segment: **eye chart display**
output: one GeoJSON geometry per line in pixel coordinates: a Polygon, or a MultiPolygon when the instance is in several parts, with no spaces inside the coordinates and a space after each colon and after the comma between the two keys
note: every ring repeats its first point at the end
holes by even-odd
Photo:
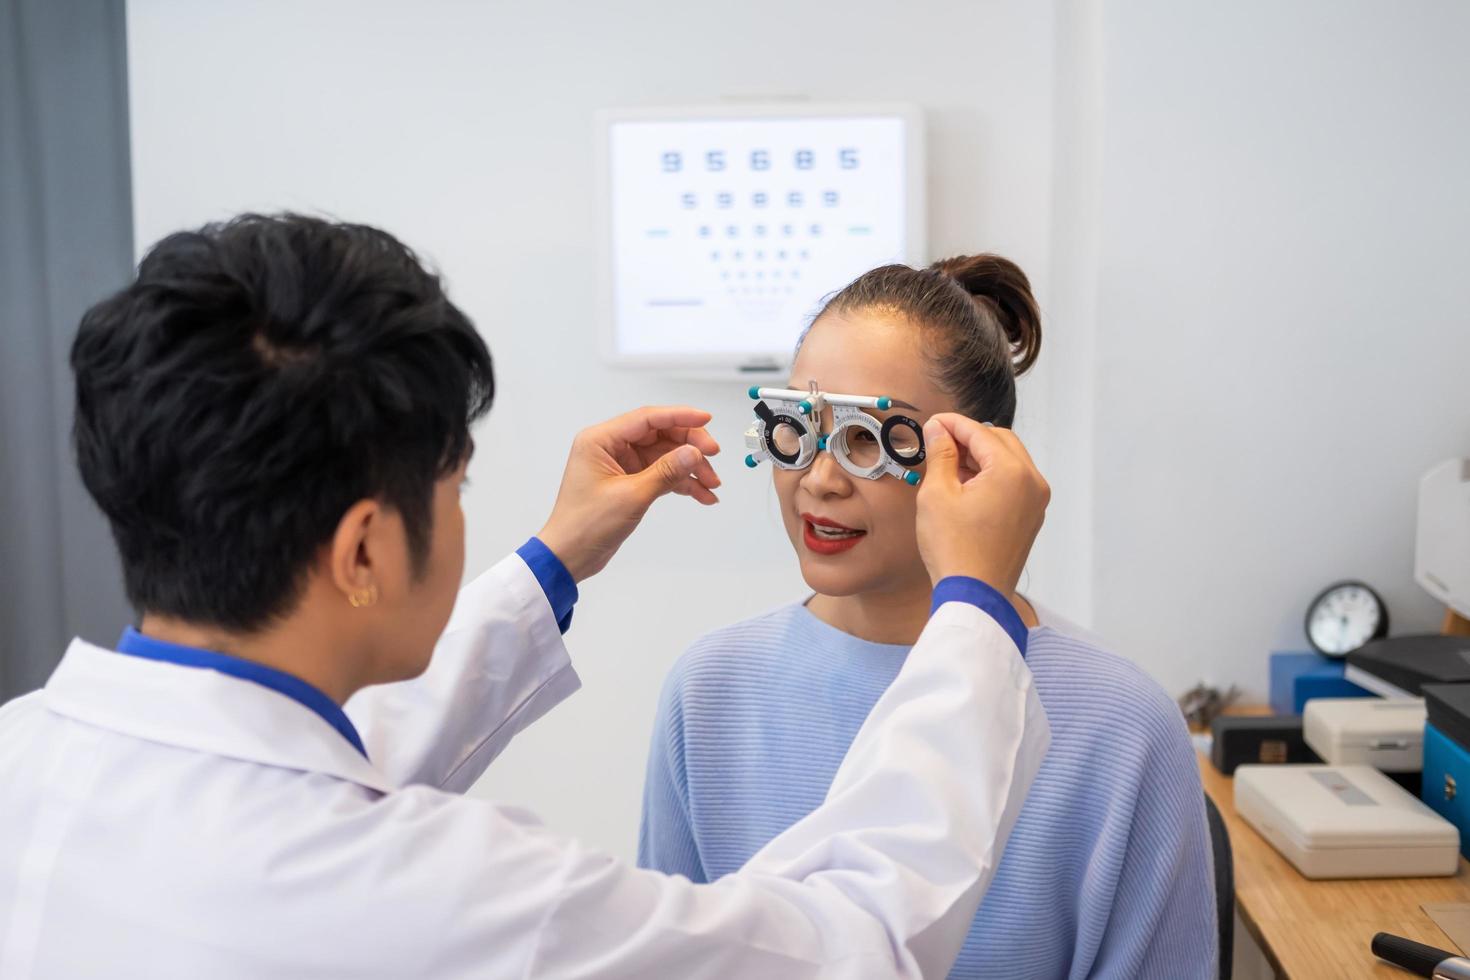
{"type": "Polygon", "coordinates": [[[737,371],[785,366],[800,332],[823,298],[878,264],[921,261],[924,238],[922,125],[917,111],[909,107],[725,107],[715,110],[648,110],[605,113],[599,121],[603,253],[603,348],[614,364],[737,371]]]}

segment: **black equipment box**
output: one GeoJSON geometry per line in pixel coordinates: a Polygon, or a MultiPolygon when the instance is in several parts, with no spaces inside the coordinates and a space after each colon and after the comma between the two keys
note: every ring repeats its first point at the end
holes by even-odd
{"type": "Polygon", "coordinates": [[[1303,721],[1301,715],[1247,716],[1224,715],[1216,718],[1212,725],[1212,762],[1217,769],[1227,775],[1232,775],[1238,765],[1245,764],[1317,763],[1323,761],[1305,742],[1303,736],[1303,721]]]}

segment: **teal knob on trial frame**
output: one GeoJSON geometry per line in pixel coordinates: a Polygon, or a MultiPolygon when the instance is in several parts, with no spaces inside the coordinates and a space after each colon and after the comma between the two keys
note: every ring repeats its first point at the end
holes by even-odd
{"type": "Polygon", "coordinates": [[[887,396],[880,396],[877,400],[877,408],[880,410],[886,410],[890,408],[892,403],[891,399],[887,396]]]}
{"type": "Polygon", "coordinates": [[[759,398],[759,386],[751,386],[748,390],[748,396],[753,400],[759,398]]]}
{"type": "Polygon", "coordinates": [[[827,448],[827,436],[819,436],[817,443],[817,447],[819,451],[825,451],[827,448]]]}
{"type": "Polygon", "coordinates": [[[904,474],[903,478],[906,483],[912,486],[917,486],[921,480],[921,474],[913,471],[910,471],[904,474]]]}
{"type": "Polygon", "coordinates": [[[754,468],[758,466],[758,462],[753,455],[747,455],[745,458],[745,463],[747,467],[754,468]]]}
{"type": "Polygon", "coordinates": [[[803,400],[798,405],[799,412],[803,415],[809,415],[811,412],[813,407],[811,402],[807,400],[803,400]]]}

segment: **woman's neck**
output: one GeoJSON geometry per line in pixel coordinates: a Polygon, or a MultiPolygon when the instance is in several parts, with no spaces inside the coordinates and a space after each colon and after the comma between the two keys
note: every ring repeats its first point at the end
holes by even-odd
{"type": "Polygon", "coordinates": [[[837,629],[866,641],[877,643],[911,645],[916,641],[928,618],[931,595],[931,584],[925,579],[895,589],[879,591],[869,591],[847,596],[814,595],[806,605],[814,616],[837,629]]]}
{"type": "MultiPolygon", "coordinates": [[[[820,620],[843,632],[869,642],[887,644],[910,645],[916,642],[929,618],[933,588],[926,579],[897,589],[865,592],[847,596],[813,595],[807,604],[808,610],[820,620]]],[[[1018,593],[1014,595],[1016,608],[1026,626],[1031,629],[1040,623],[1030,603],[1018,593]]]]}

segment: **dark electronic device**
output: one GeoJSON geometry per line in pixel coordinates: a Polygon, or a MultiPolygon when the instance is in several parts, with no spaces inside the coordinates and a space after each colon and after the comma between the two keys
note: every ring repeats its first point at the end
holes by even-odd
{"type": "Polygon", "coordinates": [[[1423,689],[1426,705],[1428,723],[1460,745],[1470,748],[1470,684],[1427,684],[1423,689]]]}
{"type": "Polygon", "coordinates": [[[1305,742],[1303,736],[1303,721],[1301,715],[1278,715],[1274,716],[1222,716],[1215,719],[1212,726],[1212,762],[1220,772],[1230,776],[1240,764],[1317,763],[1323,761],[1305,742]]]}
{"type": "Polygon", "coordinates": [[[1470,637],[1435,634],[1426,634],[1374,640],[1346,656],[1348,666],[1362,670],[1414,696],[1421,696],[1424,684],[1470,682],[1470,637]]]}

